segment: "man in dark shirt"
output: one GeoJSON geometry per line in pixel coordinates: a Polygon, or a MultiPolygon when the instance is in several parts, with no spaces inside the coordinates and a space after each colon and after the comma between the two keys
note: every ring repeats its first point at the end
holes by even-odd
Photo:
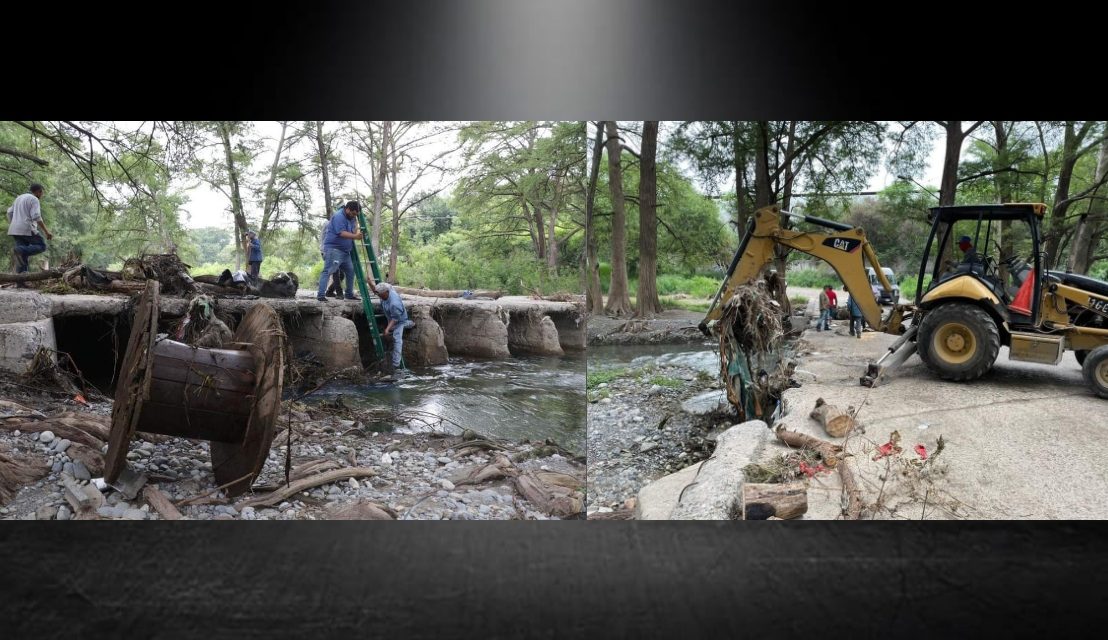
{"type": "Polygon", "coordinates": [[[356,218],[362,207],[357,201],[350,201],[333,215],[329,224],[325,227],[323,238],[324,268],[318,285],[317,296],[318,301],[326,301],[325,293],[330,276],[336,271],[341,269],[345,276],[345,300],[361,300],[353,294],[354,274],[351,254],[354,249],[354,240],[361,240],[364,236],[357,226],[356,218]]]}

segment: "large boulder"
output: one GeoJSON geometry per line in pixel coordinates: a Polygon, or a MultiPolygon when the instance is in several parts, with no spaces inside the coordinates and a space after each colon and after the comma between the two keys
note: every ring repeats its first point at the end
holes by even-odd
{"type": "Polygon", "coordinates": [[[559,333],[552,319],[539,311],[528,312],[516,312],[510,313],[510,321],[507,327],[508,335],[508,348],[514,353],[560,356],[564,354],[559,339],[559,333]]]}
{"type": "Polygon", "coordinates": [[[688,485],[694,481],[702,463],[697,463],[678,472],[665,476],[642,487],[637,495],[634,517],[637,520],[670,520],[674,509],[677,505],[682,492],[688,485]]]}
{"type": "Polygon", "coordinates": [[[51,359],[56,362],[56,352],[57,346],[53,319],[49,317],[39,320],[20,322],[0,323],[0,370],[21,375],[26,372],[29,365],[40,348],[50,349],[51,359]]]}
{"type": "Polygon", "coordinates": [[[510,355],[508,344],[507,314],[496,304],[484,304],[474,301],[466,301],[460,304],[436,304],[430,312],[438,324],[442,327],[446,347],[451,355],[497,359],[508,359],[510,355]]]}
{"type": "Polygon", "coordinates": [[[446,347],[443,329],[438,324],[432,317],[428,308],[424,307],[413,307],[408,309],[409,318],[416,324],[410,329],[405,330],[402,349],[405,362],[408,367],[419,366],[431,366],[445,364],[449,355],[446,347]]]}
{"type": "Polygon", "coordinates": [[[764,421],[752,420],[733,426],[719,435],[713,455],[702,463],[694,480],[683,491],[670,517],[675,520],[722,520],[741,519],[739,513],[745,479],[744,468],[756,459],[766,444],[770,431],[764,421]]]}
{"type": "Polygon", "coordinates": [[[286,322],[286,328],[294,354],[309,354],[317,359],[327,371],[336,371],[352,367],[361,368],[360,343],[358,331],[352,320],[336,315],[323,315],[301,318],[299,322],[286,322]]]}

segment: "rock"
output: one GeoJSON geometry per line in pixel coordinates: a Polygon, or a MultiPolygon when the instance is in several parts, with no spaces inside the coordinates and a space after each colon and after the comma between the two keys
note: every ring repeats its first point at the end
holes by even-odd
{"type": "MultiPolygon", "coordinates": [[[[55,363],[57,359],[56,354],[57,346],[53,319],[49,317],[32,321],[0,321],[0,371],[16,374],[24,374],[40,348],[50,349],[50,359],[55,363]]],[[[0,315],[8,314],[8,303],[11,294],[5,293],[5,305],[0,305],[0,315]]]]}
{"type": "Polygon", "coordinates": [[[659,444],[655,442],[647,442],[642,444],[640,448],[640,453],[645,453],[653,450],[659,448],[659,444]]]}
{"type": "Polygon", "coordinates": [[[244,509],[241,512],[241,517],[246,520],[255,520],[257,516],[254,507],[248,507],[250,506],[242,508],[244,509]]]}
{"type": "Polygon", "coordinates": [[[727,399],[725,392],[717,391],[709,391],[693,397],[686,400],[681,404],[681,408],[684,412],[697,417],[707,417],[720,414],[730,413],[733,409],[727,399]]]}
{"type": "Polygon", "coordinates": [[[58,508],[56,516],[56,520],[70,520],[72,516],[72,513],[68,507],[63,505],[58,508]]]}
{"type": "Polygon", "coordinates": [[[45,505],[37,508],[35,514],[35,520],[49,520],[53,519],[56,513],[56,507],[45,505]]]}
{"type": "Polygon", "coordinates": [[[454,461],[450,458],[445,456],[443,456],[436,459],[439,463],[446,465],[454,461]]]}
{"type": "Polygon", "coordinates": [[[122,514],[118,507],[112,506],[101,506],[97,511],[98,515],[102,517],[109,518],[113,518],[120,517],[122,514]]]}
{"type": "Polygon", "coordinates": [[[443,329],[432,317],[428,308],[409,306],[408,311],[410,320],[414,322],[415,326],[405,331],[402,352],[405,362],[409,366],[435,366],[447,363],[449,354],[447,348],[443,329]]]}
{"type": "Polygon", "coordinates": [[[669,520],[672,513],[677,504],[681,493],[695,478],[702,463],[697,463],[680,471],[663,477],[642,487],[637,494],[636,505],[634,516],[635,520],[669,520]]]}
{"type": "Polygon", "coordinates": [[[355,478],[350,478],[347,483],[350,488],[354,490],[358,490],[360,488],[360,484],[358,482],[355,478]]]}
{"type": "Polygon", "coordinates": [[[83,481],[91,481],[91,474],[84,463],[79,460],[73,463],[74,470],[73,471],[73,475],[75,479],[83,481]]]}
{"type": "Polygon", "coordinates": [[[58,473],[63,470],[64,464],[61,460],[56,460],[51,467],[51,473],[58,473]]]}
{"type": "Polygon", "coordinates": [[[54,432],[48,430],[40,433],[38,439],[41,443],[48,444],[52,442],[55,438],[54,432]]]}
{"type": "Polygon", "coordinates": [[[147,516],[147,512],[134,508],[129,508],[131,509],[126,509],[122,515],[123,518],[129,520],[145,520],[147,516]]]}
{"type": "Polygon", "coordinates": [[[480,514],[484,515],[488,515],[491,511],[491,508],[487,505],[480,505],[478,510],[480,514]]]}
{"type": "Polygon", "coordinates": [[[454,490],[455,486],[450,480],[446,479],[442,479],[440,483],[444,490],[449,491],[454,490]]]}
{"type": "Polygon", "coordinates": [[[671,520],[729,520],[742,518],[738,512],[745,480],[743,469],[757,458],[768,440],[770,431],[765,423],[759,420],[752,420],[731,427],[719,435],[713,455],[702,463],[694,483],[685,490],[671,514],[671,520]]]}
{"type": "Polygon", "coordinates": [[[19,431],[18,429],[13,431],[13,436],[17,437],[22,435],[20,429],[19,431]]]}
{"type": "Polygon", "coordinates": [[[68,439],[60,439],[55,442],[54,447],[54,451],[59,453],[63,453],[70,447],[71,443],[68,439]]]}
{"type": "Polygon", "coordinates": [[[540,355],[560,356],[565,354],[559,340],[558,331],[552,319],[536,310],[522,310],[509,313],[510,320],[507,326],[508,336],[508,347],[514,353],[526,353],[540,355]]]}
{"type": "Polygon", "coordinates": [[[611,399],[609,398],[602,398],[600,401],[601,404],[609,404],[611,403],[611,399]]]}
{"type": "Polygon", "coordinates": [[[381,457],[381,463],[385,465],[391,465],[393,462],[393,457],[388,453],[384,453],[381,457]]]}
{"type": "Polygon", "coordinates": [[[351,504],[340,506],[337,505],[329,510],[329,519],[340,520],[395,520],[394,509],[391,513],[380,505],[369,501],[360,501],[351,504]]]}
{"type": "Polygon", "coordinates": [[[70,476],[74,476],[75,469],[74,464],[70,462],[63,463],[63,473],[69,474],[70,476]]]}
{"type": "Polygon", "coordinates": [[[353,321],[338,315],[316,315],[312,316],[301,316],[299,320],[285,323],[290,345],[294,352],[306,352],[316,357],[327,371],[337,371],[350,368],[361,371],[360,341],[357,327],[353,321]]]}

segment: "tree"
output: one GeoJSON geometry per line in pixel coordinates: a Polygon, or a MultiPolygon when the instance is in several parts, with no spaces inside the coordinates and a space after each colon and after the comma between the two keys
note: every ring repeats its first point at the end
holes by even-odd
{"type": "Polygon", "coordinates": [[[586,243],[587,247],[586,264],[586,304],[588,312],[592,314],[604,313],[604,304],[599,272],[599,265],[598,244],[596,236],[596,221],[594,217],[598,177],[604,142],[604,126],[602,122],[595,122],[595,133],[590,151],[590,167],[588,183],[586,194],[586,243]]]}
{"type": "Polygon", "coordinates": [[[611,258],[612,262],[608,300],[605,306],[605,312],[616,317],[631,313],[631,306],[628,289],[626,254],[626,228],[624,194],[622,184],[621,163],[622,151],[616,121],[606,121],[608,162],[609,174],[608,178],[612,210],[612,241],[611,258]]]}
{"type": "Polygon", "coordinates": [[[656,169],[658,121],[644,121],[640,154],[639,203],[639,248],[637,307],[636,316],[642,318],[652,318],[663,309],[658,296],[656,281],[657,261],[657,229],[656,206],[657,192],[656,169]]]}

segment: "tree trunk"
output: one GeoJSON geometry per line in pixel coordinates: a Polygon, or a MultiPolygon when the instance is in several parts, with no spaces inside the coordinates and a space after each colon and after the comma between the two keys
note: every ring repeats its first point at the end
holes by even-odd
{"type": "Polygon", "coordinates": [[[1051,268],[1061,264],[1061,248],[1066,229],[1065,217],[1071,203],[1067,201],[1069,197],[1074,168],[1079,158],[1077,151],[1088,128],[1084,126],[1080,132],[1075,131],[1075,121],[1066,121],[1065,128],[1062,155],[1060,163],[1053,204],[1045,237],[1046,268],[1051,268]]]}
{"type": "Polygon", "coordinates": [[[397,155],[395,138],[390,143],[390,161],[391,182],[390,180],[392,212],[391,246],[389,260],[389,269],[385,279],[391,284],[397,284],[396,270],[399,251],[399,230],[400,204],[398,200],[398,171],[399,159],[397,155]]]}
{"type": "Polygon", "coordinates": [[[598,245],[594,231],[595,219],[595,199],[598,181],[602,150],[604,142],[604,127],[602,122],[597,122],[593,150],[590,166],[590,172],[586,195],[586,305],[588,313],[593,314],[603,313],[604,307],[599,271],[598,245]]]}
{"type": "Polygon", "coordinates": [[[239,182],[239,171],[234,159],[231,137],[231,129],[229,123],[220,121],[217,126],[225,153],[225,160],[231,191],[231,199],[232,211],[235,224],[236,270],[241,269],[245,257],[243,253],[243,246],[246,239],[245,234],[247,227],[241,196],[239,182]]]}
{"type": "Polygon", "coordinates": [[[274,189],[280,162],[282,156],[288,123],[281,122],[282,127],[277,146],[274,160],[271,166],[264,194],[263,216],[258,231],[259,239],[263,241],[268,240],[270,221],[277,204],[277,195],[274,189]]]}
{"type": "MultiPolygon", "coordinates": [[[[1108,191],[1108,187],[1102,184],[1094,193],[1087,212],[1081,217],[1070,254],[1068,269],[1076,273],[1084,274],[1088,272],[1094,248],[1098,242],[1105,218],[1108,217],[1108,207],[1103,199],[1108,191]]],[[[1108,138],[1100,143],[1097,167],[1093,183],[1102,183],[1108,175],[1108,138]]]]}
{"type": "Polygon", "coordinates": [[[806,513],[808,508],[806,483],[802,481],[796,481],[785,483],[764,484],[746,483],[742,488],[741,514],[744,520],[765,520],[772,517],[784,520],[796,518],[806,513]]]}
{"type": "Polygon", "coordinates": [[[656,160],[657,140],[659,121],[644,121],[640,154],[639,205],[639,218],[640,224],[639,239],[638,286],[636,318],[651,319],[663,309],[658,296],[656,283],[657,251],[657,228],[656,205],[657,194],[656,173],[656,160]]]}
{"type": "Polygon", "coordinates": [[[757,147],[755,151],[755,197],[754,210],[773,204],[774,198],[771,189],[768,163],[769,145],[769,121],[758,121],[756,128],[757,142],[757,147]]]}
{"type": "Polygon", "coordinates": [[[609,175],[609,186],[613,209],[612,224],[612,254],[611,277],[608,300],[604,310],[608,315],[618,316],[628,315],[631,311],[631,304],[629,299],[625,246],[626,241],[625,208],[621,171],[621,149],[616,121],[606,121],[609,175]]]}
{"type": "Polygon", "coordinates": [[[816,402],[815,407],[810,414],[811,418],[819,421],[829,436],[840,438],[848,434],[855,426],[854,420],[851,414],[843,411],[836,406],[827,403],[820,397],[816,402]]]}
{"type": "Polygon", "coordinates": [[[324,193],[326,214],[329,219],[332,214],[332,210],[333,202],[330,188],[326,146],[324,141],[323,132],[323,121],[316,121],[315,125],[316,129],[316,139],[324,193]]]}
{"type": "Polygon", "coordinates": [[[746,187],[745,183],[748,158],[745,142],[742,138],[739,121],[732,121],[733,148],[735,157],[734,165],[735,175],[736,219],[736,229],[741,242],[742,237],[746,230],[749,213],[746,206],[746,199],[745,195],[746,187]]]}
{"type": "MultiPolygon", "coordinates": [[[[964,139],[964,134],[961,127],[962,121],[947,121],[942,124],[946,133],[943,170],[940,182],[939,206],[951,206],[955,204],[961,147],[964,139]]],[[[939,264],[945,263],[947,256],[953,252],[955,238],[952,237],[950,242],[939,246],[939,264]]],[[[937,241],[941,242],[942,236],[946,231],[946,225],[939,225],[937,241]]]]}
{"type": "Polygon", "coordinates": [[[559,207],[559,203],[562,196],[562,189],[563,175],[559,173],[554,176],[554,188],[553,199],[549,210],[548,223],[549,230],[547,236],[548,244],[547,257],[547,265],[549,272],[553,275],[557,275],[558,259],[558,248],[556,234],[556,224],[559,207]]]}
{"type": "MultiPolygon", "coordinates": [[[[793,166],[796,143],[796,121],[789,121],[784,163],[784,182],[781,202],[782,210],[789,211],[791,207],[791,195],[795,171],[793,166]]],[[[782,245],[774,246],[775,266],[780,277],[784,278],[786,274],[789,249],[782,245]]],[[[783,229],[792,228],[792,222],[787,215],[782,214],[780,223],[783,229]]]]}
{"type": "Polygon", "coordinates": [[[392,121],[383,121],[381,139],[378,147],[380,151],[376,161],[376,173],[373,188],[372,242],[375,253],[380,254],[380,241],[382,222],[381,216],[383,205],[384,185],[386,180],[387,164],[387,147],[392,135],[392,121]]]}
{"type": "MultiPolygon", "coordinates": [[[[993,168],[998,171],[994,177],[999,203],[1006,203],[1012,202],[1012,179],[1010,173],[998,170],[1008,167],[1011,163],[1008,153],[1008,143],[1010,136],[1010,132],[1003,121],[995,121],[991,123],[994,131],[996,151],[996,160],[993,168]]],[[[1000,234],[999,243],[1001,247],[1001,258],[1011,256],[1015,250],[1011,235],[1011,220],[1000,221],[1000,234]]],[[[998,271],[1002,285],[1005,289],[1012,284],[1007,265],[1003,262],[998,262],[998,271]]]]}

